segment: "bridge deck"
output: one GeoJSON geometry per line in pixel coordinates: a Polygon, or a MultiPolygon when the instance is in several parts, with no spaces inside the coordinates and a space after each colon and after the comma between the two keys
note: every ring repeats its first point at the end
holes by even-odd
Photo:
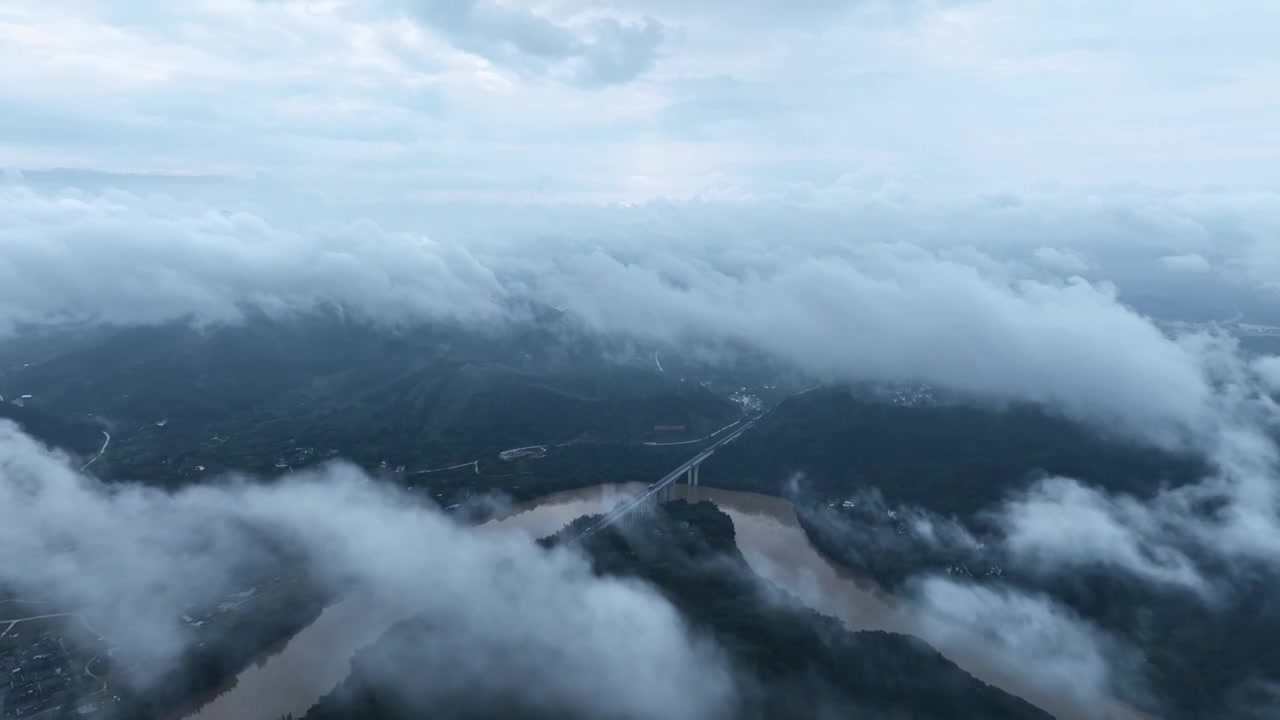
{"type": "Polygon", "coordinates": [[[682,464],[659,480],[651,484],[604,515],[591,525],[573,538],[572,542],[576,542],[593,534],[606,527],[615,523],[645,503],[656,494],[672,484],[691,469],[699,465],[712,455],[720,447],[734,440],[749,428],[759,418],[752,418],[736,430],[718,441],[682,464]]]}

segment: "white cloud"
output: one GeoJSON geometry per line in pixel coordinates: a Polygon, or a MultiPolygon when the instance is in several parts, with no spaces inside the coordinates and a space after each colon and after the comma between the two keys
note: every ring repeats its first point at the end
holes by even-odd
{"type": "Polygon", "coordinates": [[[1076,274],[1087,272],[1090,268],[1089,263],[1077,253],[1070,251],[1065,251],[1050,247],[1039,247],[1033,253],[1036,260],[1046,267],[1052,270],[1076,274]]]}
{"type": "Polygon", "coordinates": [[[272,181],[179,183],[162,177],[12,175],[0,194],[0,327],[77,318],[124,322],[157,322],[190,315],[203,322],[234,318],[244,304],[280,314],[334,304],[389,325],[431,320],[500,320],[502,302],[514,292],[566,307],[595,329],[663,342],[738,340],[831,378],[919,379],[965,391],[1040,402],[1073,415],[1171,442],[1203,433],[1215,411],[1203,347],[1174,340],[1120,303],[1106,280],[1056,280],[1018,258],[1089,257],[1092,278],[1116,278],[1122,289],[1201,297],[1229,308],[1266,277],[1229,272],[1218,289],[1162,287],[1164,273],[1142,275],[1134,258],[1166,256],[1169,249],[1203,242],[1206,224],[1236,224],[1217,247],[1227,258],[1256,254],[1269,225],[1280,221],[1277,196],[1177,195],[1156,204],[1149,196],[1094,204],[1056,195],[1025,195],[1011,201],[926,202],[905,189],[886,198],[884,181],[869,177],[790,196],[651,203],[635,206],[511,206],[387,203],[372,207],[296,191],[272,181]],[[34,189],[83,182],[89,187],[125,183],[136,191],[34,189]],[[351,220],[364,210],[381,217],[378,223],[351,220]],[[396,231],[388,227],[426,228],[431,233],[396,231]],[[1236,293],[1218,301],[1204,292],[1236,293]],[[182,200],[154,194],[171,188],[182,200]]]}
{"type": "Polygon", "coordinates": [[[592,329],[658,342],[744,342],[827,378],[919,380],[978,394],[1037,402],[1127,432],[1174,444],[1202,435],[1214,416],[1213,393],[1198,348],[1176,342],[1119,302],[1107,284],[1040,279],[975,248],[935,248],[927,235],[918,244],[847,240],[836,216],[798,216],[816,232],[798,241],[788,226],[755,225],[755,217],[768,218],[769,205],[701,209],[699,205],[550,212],[545,218],[560,236],[531,241],[536,224],[516,234],[475,229],[468,240],[390,232],[366,221],[292,231],[248,212],[220,212],[159,196],[140,197],[116,191],[42,193],[20,186],[1,191],[0,321],[5,327],[70,318],[128,323],[156,322],[188,316],[207,322],[235,318],[244,304],[278,314],[331,304],[390,325],[428,320],[496,321],[510,292],[567,308],[592,329]]]}
{"type": "Polygon", "coordinates": [[[1280,546],[1280,456],[1270,430],[1280,425],[1276,404],[1264,396],[1242,394],[1234,398],[1222,397],[1221,426],[1215,430],[1204,451],[1212,467],[1211,473],[1194,485],[1165,489],[1147,499],[1101,491],[1073,478],[1049,478],[1008,500],[993,516],[1003,535],[1003,547],[1024,571],[1048,574],[1088,567],[1118,570],[1145,581],[1191,592],[1210,604],[1231,595],[1236,580],[1250,575],[1259,564],[1272,568],[1280,546]]]}
{"type": "Polygon", "coordinates": [[[377,188],[376,196],[412,197],[427,173],[469,184],[469,191],[492,198],[643,200],[733,187],[755,195],[871,169],[905,178],[931,191],[1025,189],[1050,183],[1093,190],[1137,183],[1185,190],[1215,184],[1247,190],[1279,187],[1276,140],[1264,119],[1280,113],[1272,88],[1280,71],[1270,37],[1257,30],[1276,24],[1275,8],[1251,2],[1223,20],[1190,3],[1139,2],[1129,14],[1098,3],[1072,11],[1005,0],[964,3],[821,2],[797,6],[765,0],[736,4],[568,0],[532,5],[501,0],[419,0],[172,3],[83,1],[8,8],[0,19],[0,144],[6,162],[21,166],[250,175],[261,170],[327,191],[377,188]],[[632,183],[622,146],[676,147],[709,160],[632,183]],[[689,96],[688,88],[721,80],[735,88],[729,97],[689,96]],[[298,113],[310,105],[330,112],[298,113]]]}
{"type": "Polygon", "coordinates": [[[975,584],[942,577],[922,577],[913,582],[903,607],[915,617],[913,631],[944,653],[963,652],[976,670],[993,677],[1016,677],[1028,686],[1027,695],[1054,699],[1050,711],[1062,716],[1091,717],[1129,717],[1134,713],[1113,700],[1122,688],[1130,697],[1144,690],[1134,652],[1045,595],[1031,595],[997,584],[975,584]]]}
{"type": "Polygon", "coordinates": [[[1271,391],[1276,393],[1280,393],[1280,356],[1268,356],[1255,360],[1253,364],[1253,368],[1260,378],[1271,391]]]}
{"type": "Polygon", "coordinates": [[[1275,234],[1259,235],[1250,241],[1239,253],[1234,255],[1228,262],[1233,273],[1252,282],[1269,292],[1269,301],[1275,302],[1276,293],[1280,293],[1280,243],[1275,243],[1275,234]]]}
{"type": "Polygon", "coordinates": [[[1163,518],[1149,506],[1131,497],[1112,497],[1069,478],[1050,478],[1039,483],[1021,496],[1010,501],[1002,508],[1000,520],[1007,549],[1028,568],[1056,570],[1084,565],[1100,564],[1123,570],[1153,582],[1177,585],[1208,596],[1210,589],[1191,560],[1170,541],[1181,530],[1163,524],[1173,518],[1163,518]]]}
{"type": "Polygon", "coordinates": [[[466,650],[451,658],[450,672],[435,681],[429,672],[404,678],[405,668],[383,669],[429,697],[433,683],[443,688],[463,686],[480,695],[505,694],[554,708],[575,707],[600,717],[701,718],[722,716],[736,697],[733,679],[717,648],[705,639],[691,636],[677,610],[653,589],[633,581],[595,577],[584,558],[568,550],[544,551],[522,534],[482,533],[459,525],[400,491],[374,483],[353,467],[335,465],[269,484],[235,479],[169,493],[127,484],[105,486],[78,473],[65,457],[44,448],[7,421],[0,423],[0,583],[82,613],[118,643],[117,658],[154,654],[161,667],[195,639],[180,619],[186,603],[214,601],[237,589],[239,564],[260,552],[262,536],[280,538],[303,552],[308,572],[336,592],[355,580],[390,622],[419,613],[431,624],[441,646],[466,650]]]}
{"type": "Polygon", "coordinates": [[[875,245],[846,249],[841,255],[820,259],[766,253],[755,258],[740,244],[732,257],[660,254],[655,248],[644,258],[614,257],[602,251],[560,258],[554,272],[540,280],[555,305],[572,308],[598,330],[618,330],[660,341],[715,336],[745,341],[824,375],[840,378],[917,379],[969,392],[1042,402],[1075,414],[1173,439],[1204,421],[1210,391],[1194,359],[1143,319],[1120,306],[1106,289],[1080,281],[1048,283],[984,276],[974,268],[913,247],[875,245]]]}
{"type": "Polygon", "coordinates": [[[12,331],[16,324],[84,320],[129,324],[160,322],[189,316],[200,322],[235,320],[246,305],[273,313],[305,311],[336,304],[363,317],[393,324],[427,319],[483,320],[497,317],[503,292],[495,277],[463,247],[408,234],[387,232],[368,220],[306,233],[281,230],[253,215],[186,205],[158,195],[145,198],[119,192],[90,195],[73,191],[46,196],[18,187],[0,191],[0,332],[12,331]]]}

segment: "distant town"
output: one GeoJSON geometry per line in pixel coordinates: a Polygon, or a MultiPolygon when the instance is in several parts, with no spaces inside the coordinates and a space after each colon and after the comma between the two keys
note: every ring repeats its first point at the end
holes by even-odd
{"type": "Polygon", "coordinates": [[[106,679],[110,643],[78,615],[56,612],[46,606],[17,599],[0,601],[0,718],[40,719],[66,715],[65,710],[74,710],[77,716],[92,717],[120,699],[111,690],[106,679]]]}

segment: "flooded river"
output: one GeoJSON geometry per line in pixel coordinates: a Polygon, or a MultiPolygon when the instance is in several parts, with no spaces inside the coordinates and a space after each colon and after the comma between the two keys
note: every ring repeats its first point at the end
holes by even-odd
{"type": "MultiPolygon", "coordinates": [[[[733,519],[739,547],[752,569],[816,610],[839,619],[855,630],[876,630],[920,634],[915,619],[877,591],[876,587],[829,561],[810,544],[788,501],[760,494],[675,485],[679,498],[712,500],[733,519]]],[[[350,658],[358,649],[373,642],[403,616],[379,606],[375,599],[357,591],[326,609],[319,618],[288,641],[282,648],[239,674],[234,685],[189,716],[185,720],[276,720],[288,712],[299,718],[348,674],[350,658]]],[[[618,500],[642,488],[638,485],[602,485],[547,496],[516,507],[504,516],[475,527],[476,532],[516,530],[535,538],[551,534],[579,515],[609,511],[618,500]]],[[[1146,717],[1117,702],[1106,708],[1083,708],[1061,693],[1028,686],[1001,671],[1000,656],[991,649],[969,645],[940,647],[941,652],[976,677],[1021,697],[1063,719],[1126,720],[1146,717]]]]}

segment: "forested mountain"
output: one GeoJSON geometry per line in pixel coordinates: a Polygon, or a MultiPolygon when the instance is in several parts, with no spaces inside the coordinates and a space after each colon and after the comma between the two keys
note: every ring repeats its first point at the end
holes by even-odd
{"type": "MultiPolygon", "coordinates": [[[[173,486],[189,483],[229,470],[273,474],[339,457],[367,467],[407,473],[480,460],[491,467],[464,468],[465,473],[510,477],[530,471],[498,461],[499,451],[530,445],[561,446],[561,454],[590,454],[599,447],[698,438],[742,416],[743,408],[712,389],[706,375],[679,376],[659,369],[653,356],[579,333],[555,311],[542,309],[501,330],[437,325],[390,329],[347,321],[333,313],[278,320],[258,315],[233,325],[198,328],[183,324],[44,334],[0,343],[0,383],[11,396],[0,408],[38,437],[89,458],[102,445],[104,429],[112,435],[110,449],[93,467],[97,475],[173,486]]],[[[721,385],[735,380],[732,372],[720,373],[721,385]]]]}
{"type": "MultiPolygon", "coordinates": [[[[720,449],[702,468],[702,484],[791,496],[811,540],[831,557],[893,590],[916,575],[960,566],[979,583],[997,566],[999,582],[1049,596],[1140,651],[1158,703],[1146,707],[1175,717],[1200,718],[1267,689],[1280,670],[1273,630],[1280,622],[1269,600],[1280,587],[1266,572],[1248,576],[1216,604],[1092,568],[1054,575],[1029,573],[997,550],[999,529],[988,511],[1048,475],[1068,476],[1108,491],[1143,498],[1202,479],[1209,470],[1200,458],[1150,448],[1028,405],[987,405],[924,391],[830,385],[770,403],[800,387],[750,360],[713,366],[580,334],[561,314],[545,310],[500,333],[444,326],[390,329],[349,322],[331,313],[280,321],[259,315],[237,325],[197,328],[184,324],[44,333],[0,343],[0,416],[87,462],[110,433],[110,445],[91,468],[100,477],[175,487],[240,470],[275,477],[334,458],[348,459],[449,505],[492,490],[520,500],[601,482],[654,481],[704,445],[645,445],[692,440],[768,409],[744,436],[720,449]],[[987,549],[925,541],[889,511],[908,509],[962,523],[987,549]],[[528,457],[500,457],[501,451],[538,445],[528,457]]],[[[862,686],[873,668],[917,661],[941,674],[929,653],[907,653],[900,638],[858,634],[836,644],[817,641],[844,633],[802,613],[781,613],[773,602],[756,607],[732,577],[696,572],[685,555],[653,557],[607,533],[591,549],[600,572],[642,575],[658,585],[740,660],[749,687],[769,687],[758,704],[777,716],[814,710],[802,698],[821,697],[832,707],[890,712],[889,696],[917,689],[862,686]],[[802,679],[776,663],[797,647],[793,655],[817,658],[802,679]],[[693,587],[722,599],[693,603],[693,587]]],[[[705,551],[737,556],[718,521],[690,510],[705,551]]],[[[428,639],[429,628],[410,622],[397,632],[415,641],[378,650],[397,662],[428,639]]]]}
{"type": "Polygon", "coordinates": [[[1084,566],[1049,574],[1006,555],[1001,549],[999,524],[989,515],[1000,503],[1048,475],[1063,475],[1111,492],[1150,498],[1162,489],[1194,483],[1210,471],[1199,458],[1162,451],[1088,429],[1035,408],[1018,406],[999,408],[959,404],[897,405],[877,401],[845,388],[825,388],[785,401],[735,443],[720,450],[703,468],[703,483],[792,496],[809,539],[826,555],[895,592],[914,577],[955,571],[967,582],[992,583],[1048,595],[1141,654],[1142,674],[1152,693],[1127,699],[1164,718],[1233,717],[1235,706],[1280,708],[1276,698],[1260,701],[1280,673],[1280,652],[1275,641],[1280,618],[1272,599],[1280,588],[1280,580],[1262,570],[1234,576],[1211,603],[1183,588],[1153,584],[1104,566],[1084,566]],[[978,542],[950,542],[919,533],[912,519],[957,520],[978,542]]]}
{"type": "Polygon", "coordinates": [[[892,403],[864,391],[841,386],[822,388],[787,399],[754,426],[742,440],[720,450],[704,467],[704,478],[727,487],[780,495],[791,477],[803,472],[805,491],[815,498],[838,499],[869,488],[877,488],[889,504],[915,504],[944,515],[957,515],[967,519],[1046,474],[1081,478],[1096,486],[1148,496],[1164,486],[1186,484],[1198,480],[1206,470],[1202,461],[1191,455],[1173,454],[1104,434],[1029,405],[991,406],[959,403],[892,403]]]}

